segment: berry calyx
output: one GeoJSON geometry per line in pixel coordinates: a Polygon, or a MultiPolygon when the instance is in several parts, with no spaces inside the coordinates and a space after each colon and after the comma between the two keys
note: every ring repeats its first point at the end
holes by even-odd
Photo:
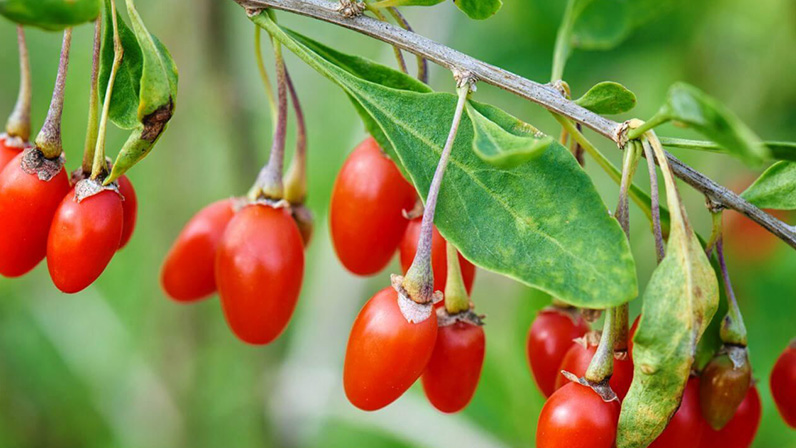
{"type": "MultiPolygon", "coordinates": [[[[434,290],[444,290],[447,276],[447,265],[446,242],[434,225],[432,239],[432,270],[434,278],[434,290]]],[[[400,244],[400,258],[402,269],[405,273],[408,271],[416,255],[421,228],[421,218],[416,218],[409,221],[400,244]]],[[[472,291],[476,269],[475,266],[459,254],[458,257],[465,286],[468,293],[472,291]]]]}
{"type": "Polygon", "coordinates": [[[50,275],[56,287],[63,292],[68,293],[78,292],[86,288],[100,276],[118,249],[123,229],[124,215],[121,196],[115,189],[103,188],[99,182],[91,179],[80,181],[63,199],[53,218],[47,243],[47,262],[50,275]],[[94,193],[84,197],[82,192],[90,188],[95,188],[94,193]]]}
{"type": "MultiPolygon", "coordinates": [[[[572,343],[560,363],[559,371],[567,371],[577,377],[584,377],[598,348],[600,337],[599,332],[592,332],[572,343]]],[[[613,372],[609,381],[610,386],[620,400],[624,399],[630,387],[633,377],[633,362],[631,356],[614,356],[613,372]]],[[[570,382],[565,376],[558,374],[555,380],[555,390],[560,389],[570,382]]]]}
{"type": "Polygon", "coordinates": [[[186,302],[195,301],[206,297],[216,292],[215,269],[215,259],[218,246],[222,236],[229,222],[235,214],[234,199],[225,199],[211,204],[202,209],[186,224],[166,256],[161,272],[161,284],[168,296],[178,302],[186,302]]]}
{"type": "Polygon", "coordinates": [[[578,311],[573,308],[564,308],[552,306],[541,310],[530,328],[526,340],[526,350],[528,362],[535,381],[541,392],[548,398],[556,390],[555,383],[560,371],[561,364],[574,339],[582,337],[589,330],[589,326],[578,311]]]}
{"type": "Polygon", "coordinates": [[[407,219],[403,217],[403,211],[412,209],[416,200],[416,191],[403,177],[394,163],[383,153],[374,139],[370,136],[350,154],[339,173],[333,188],[329,216],[332,241],[338,257],[345,268],[356,275],[372,275],[385,268],[397,249],[408,223],[407,219]]]}
{"type": "MultiPolygon", "coordinates": [[[[368,411],[378,410],[388,405],[397,399],[420,377],[427,365],[434,349],[438,331],[436,314],[432,312],[429,318],[416,323],[408,321],[404,316],[399,306],[399,301],[412,302],[407,298],[399,295],[393,287],[387,287],[375,294],[364,306],[354,321],[347,345],[343,376],[344,387],[347,398],[357,408],[368,411]]],[[[420,306],[411,302],[408,306],[420,306]]]]}
{"type": "Polygon", "coordinates": [[[779,412],[785,422],[792,428],[796,428],[796,340],[794,340],[785,350],[780,356],[773,368],[770,378],[770,387],[773,398],[779,412]]]}
{"type": "Polygon", "coordinates": [[[300,292],[304,268],[304,249],[301,235],[294,221],[286,211],[264,203],[254,203],[244,207],[230,220],[218,245],[215,264],[215,276],[222,307],[228,324],[238,338],[249,344],[262,345],[272,342],[284,331],[293,313],[300,292]]]}
{"type": "Polygon", "coordinates": [[[606,402],[592,388],[571,381],[550,396],[543,407],[537,425],[536,444],[537,448],[612,448],[615,442],[620,409],[619,401],[614,400],[606,402]]]}

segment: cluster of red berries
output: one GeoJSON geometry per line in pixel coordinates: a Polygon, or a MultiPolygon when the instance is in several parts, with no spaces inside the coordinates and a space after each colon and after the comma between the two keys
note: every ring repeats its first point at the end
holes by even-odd
{"type": "MultiPolygon", "coordinates": [[[[629,333],[627,358],[615,358],[613,375],[608,382],[619,399],[607,402],[589,387],[568,380],[559,372],[568,371],[579,377],[583,376],[596,349],[588,324],[576,310],[552,307],[542,311],[531,326],[527,339],[527,356],[533,376],[539,388],[548,399],[540,415],[537,430],[537,446],[544,448],[568,447],[610,448],[614,446],[621,401],[628,391],[633,375],[632,352],[632,339],[639,322],[637,317],[629,333]]],[[[732,367],[716,361],[723,358],[716,357],[698,376],[692,376],[688,381],[681,404],[666,428],[650,446],[654,448],[707,448],[720,446],[726,448],[745,448],[750,447],[761,419],[760,395],[753,383],[741,388],[740,404],[729,406],[723,405],[731,379],[740,376],[732,367]]],[[[789,425],[796,428],[796,348],[793,344],[781,356],[771,375],[771,391],[782,415],[789,425]]]]}
{"type": "Polygon", "coordinates": [[[95,281],[105,269],[116,252],[129,242],[136,224],[137,202],[132,183],[124,176],[108,187],[103,187],[100,180],[84,179],[81,170],[70,178],[64,169],[62,157],[54,160],[46,159],[38,148],[4,136],[0,140],[0,224],[0,275],[7,277],[18,277],[27,273],[46,257],[50,275],[56,287],[67,294],[83,290],[95,281]]]}
{"type": "MultiPolygon", "coordinates": [[[[469,310],[451,315],[442,307],[418,320],[407,318],[404,308],[430,306],[416,304],[392,287],[387,287],[375,294],[365,305],[355,320],[349,338],[344,369],[344,388],[350,402],[361,409],[370,411],[380,409],[396,400],[416,381],[422,377],[423,388],[431,404],[441,411],[451,413],[463,409],[470,402],[479,381],[485,352],[485,335],[479,319],[469,310]]],[[[358,275],[371,275],[383,270],[399,248],[402,268],[405,273],[414,260],[420,235],[421,218],[407,218],[407,212],[415,207],[418,200],[415,188],[405,180],[396,166],[382,151],[373,138],[368,138],[353,151],[340,171],[332,193],[330,216],[331,235],[339,259],[348,270],[358,275]]],[[[443,290],[448,277],[446,243],[437,230],[433,229],[431,262],[434,276],[434,290],[443,290]]],[[[462,276],[468,295],[476,273],[474,266],[459,255],[462,276]]]]}
{"type": "Polygon", "coordinates": [[[300,293],[304,268],[304,244],[302,234],[293,216],[291,206],[282,201],[276,203],[262,200],[227,199],[210,204],[194,216],[185,226],[170,250],[162,267],[161,282],[166,293],[175,300],[181,302],[193,302],[207,297],[217,290],[227,322],[237,337],[249,344],[261,345],[270,343],[283,332],[291,318],[300,293]]]}

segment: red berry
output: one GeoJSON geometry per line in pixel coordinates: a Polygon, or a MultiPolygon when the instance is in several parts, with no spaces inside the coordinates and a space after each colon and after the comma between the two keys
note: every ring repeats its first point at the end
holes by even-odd
{"type": "Polygon", "coordinates": [[[161,283],[165,291],[172,299],[182,302],[194,301],[208,296],[216,291],[215,270],[215,260],[217,248],[227,226],[235,213],[232,199],[225,199],[208,205],[195,215],[185,226],[171,248],[164,262],[161,273],[161,283]]]}
{"type": "MultiPolygon", "coordinates": [[[[564,370],[569,372],[579,377],[584,376],[593,357],[597,349],[597,345],[587,343],[587,347],[578,342],[571,344],[560,365],[559,371],[564,370]]],[[[609,384],[620,400],[624,399],[630,387],[633,376],[633,364],[631,356],[628,356],[624,359],[614,359],[614,366],[613,373],[609,381],[609,384]]],[[[567,378],[560,374],[556,376],[555,387],[559,389],[570,382],[567,378]]]]}
{"type": "MultiPolygon", "coordinates": [[[[447,278],[447,261],[446,242],[434,225],[432,240],[432,268],[434,276],[434,290],[444,291],[447,278]]],[[[410,221],[407,227],[400,245],[400,258],[403,271],[405,274],[410,267],[415,257],[420,233],[422,218],[417,218],[410,221]]],[[[459,254],[459,260],[463,278],[467,292],[471,292],[475,274],[475,266],[465,259],[459,254]]]]}
{"type": "Polygon", "coordinates": [[[699,377],[691,377],[687,383],[679,409],[675,413],[665,429],[651,445],[649,448],[698,448],[705,423],[702,417],[699,401],[699,377]]]}
{"type": "Polygon", "coordinates": [[[353,405],[363,410],[372,411],[385,407],[401,396],[421,375],[426,367],[434,349],[437,332],[437,323],[436,314],[432,312],[429,318],[419,323],[408,322],[399,309],[397,292],[391,287],[387,287],[375,294],[364,306],[355,320],[350,334],[345,357],[343,379],[346,396],[353,405]]]}
{"type": "Polygon", "coordinates": [[[397,249],[408,223],[402,212],[413,208],[416,200],[416,191],[402,176],[395,164],[383,153],[373,138],[368,138],[351,153],[339,173],[333,188],[330,209],[330,225],[332,240],[339,259],[348,270],[357,275],[372,275],[385,268],[397,249]]]}
{"type": "Polygon", "coordinates": [[[748,389],[752,383],[752,372],[748,359],[740,366],[736,368],[728,353],[719,353],[706,365],[701,374],[700,393],[700,404],[703,416],[709,425],[714,429],[718,430],[724,427],[732,418],[741,402],[746,398],[748,389]]]}
{"type": "Polygon", "coordinates": [[[485,345],[485,336],[482,326],[460,321],[453,324],[439,328],[432,355],[422,376],[422,382],[425,393],[429,400],[438,410],[448,413],[457,412],[467,406],[471,399],[478,384],[484,359],[485,345]]]}
{"type": "Polygon", "coordinates": [[[759,426],[761,419],[761,405],[759,393],[754,385],[748,389],[746,396],[736,411],[732,418],[721,430],[717,431],[712,428],[705,422],[700,446],[703,448],[747,448],[751,446],[759,426]]]}
{"type": "Polygon", "coordinates": [[[47,181],[40,180],[36,174],[29,174],[22,169],[23,152],[13,159],[0,174],[0,275],[8,277],[17,277],[25,274],[35,267],[45,256],[47,248],[47,241],[52,219],[59,205],[70,189],[67,172],[61,168],[54,177],[47,181]]]}
{"type": "Polygon", "coordinates": [[[251,204],[239,211],[229,223],[219,244],[216,256],[215,273],[219,294],[226,319],[233,332],[244,342],[259,345],[268,344],[277,338],[286,327],[292,315],[300,293],[304,267],[304,251],[303,240],[296,224],[288,212],[263,204],[251,204]]]}
{"type": "Polygon", "coordinates": [[[133,186],[127,176],[122,176],[118,179],[119,191],[123,198],[122,207],[123,205],[124,219],[123,231],[119,249],[125,247],[130,240],[134,231],[137,219],[137,207],[138,209],[137,197],[133,186]]]}
{"type": "Polygon", "coordinates": [[[54,216],[47,243],[47,264],[52,279],[56,287],[66,293],[74,293],[85,289],[100,276],[118,249],[123,227],[123,211],[121,198],[118,192],[106,190],[92,196],[87,197],[78,202],[73,188],[63,199],[54,216]]]}
{"type": "Polygon", "coordinates": [[[0,173],[6,165],[19,154],[23,148],[15,146],[9,144],[7,135],[3,134],[4,135],[0,135],[0,173]]]}
{"type": "Polygon", "coordinates": [[[537,448],[612,448],[615,442],[620,409],[620,405],[618,401],[605,402],[600,396],[589,387],[571,382],[558,390],[547,400],[542,409],[537,426],[536,443],[537,448]]]}
{"type": "Polygon", "coordinates": [[[780,413],[785,422],[792,428],[796,428],[796,345],[793,344],[787,348],[778,359],[772,371],[770,378],[770,386],[773,398],[780,413]]]}
{"type": "Polygon", "coordinates": [[[541,310],[531,326],[527,336],[526,352],[530,367],[537,385],[543,394],[548,398],[555,390],[555,382],[560,373],[559,367],[566,353],[571,346],[573,339],[583,336],[589,329],[588,323],[577,313],[574,318],[567,312],[553,308],[541,310]]]}

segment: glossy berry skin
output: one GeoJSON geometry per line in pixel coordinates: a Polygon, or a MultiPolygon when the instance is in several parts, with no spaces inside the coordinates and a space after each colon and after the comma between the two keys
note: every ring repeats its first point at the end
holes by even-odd
{"type": "Polygon", "coordinates": [[[590,388],[576,383],[570,382],[550,396],[542,408],[537,427],[536,442],[537,448],[612,448],[615,442],[620,409],[620,404],[617,400],[606,402],[590,388]]]}
{"type": "Polygon", "coordinates": [[[8,145],[5,134],[0,135],[0,171],[2,171],[5,166],[19,154],[23,148],[8,145]]]}
{"type": "Polygon", "coordinates": [[[47,263],[51,278],[58,289],[66,293],[74,293],[83,290],[95,281],[105,269],[115,253],[118,249],[123,227],[123,211],[121,196],[114,191],[106,190],[77,202],[74,188],[63,200],[53,218],[47,243],[47,263]]]}
{"type": "Polygon", "coordinates": [[[679,409],[675,413],[665,429],[648,448],[699,448],[703,430],[705,425],[701,413],[699,401],[699,377],[691,377],[687,383],[679,409]]]}
{"type": "Polygon", "coordinates": [[[782,354],[778,359],[772,371],[770,378],[770,386],[773,398],[779,412],[786,423],[792,428],[796,428],[796,347],[792,343],[782,354]]]}
{"type": "MultiPolygon", "coordinates": [[[[560,365],[559,371],[564,370],[569,372],[579,377],[584,377],[592,358],[597,350],[597,345],[589,344],[586,348],[580,343],[575,343],[571,344],[560,365]]],[[[620,360],[615,358],[613,373],[609,381],[609,384],[620,400],[623,400],[629,390],[633,375],[633,364],[631,356],[628,356],[624,359],[620,360]]],[[[571,382],[560,373],[556,378],[555,384],[556,390],[571,382]]]]}
{"type": "Polygon", "coordinates": [[[762,409],[759,393],[754,385],[753,386],[748,389],[746,396],[738,408],[730,421],[721,430],[717,431],[713,429],[705,422],[700,448],[749,448],[752,444],[760,424],[762,409]]]}
{"type": "Polygon", "coordinates": [[[304,268],[304,249],[302,237],[295,222],[285,210],[262,204],[251,204],[239,211],[228,224],[217,249],[215,269],[216,281],[223,310],[228,324],[237,337],[247,343],[255,345],[268,344],[277,338],[286,327],[292,315],[300,293],[304,268]]]}
{"type": "Polygon", "coordinates": [[[191,302],[207,297],[216,291],[215,270],[215,260],[217,248],[227,226],[235,213],[232,199],[225,199],[208,205],[196,214],[185,226],[171,248],[166,258],[161,271],[161,284],[168,296],[179,302],[191,302]]]}
{"type": "Polygon", "coordinates": [[[390,286],[378,292],[367,302],[358,315],[353,324],[346,351],[343,376],[344,388],[348,400],[359,409],[370,411],[381,409],[396,400],[421,376],[427,365],[434,349],[438,330],[436,314],[432,312],[429,318],[419,323],[411,323],[406,320],[399,309],[397,292],[390,286]]]}
{"type": "MultiPolygon", "coordinates": [[[[447,261],[446,242],[434,225],[432,240],[432,268],[434,276],[434,290],[444,291],[447,277],[447,261]]],[[[420,235],[422,218],[416,218],[411,220],[401,241],[400,248],[400,259],[403,272],[406,273],[414,260],[420,235]]],[[[475,266],[465,259],[459,254],[459,260],[463,278],[467,292],[471,293],[475,275],[475,266]]]]}
{"type": "Polygon", "coordinates": [[[445,413],[451,413],[461,411],[470,402],[478,384],[483,364],[485,349],[485,335],[482,327],[465,322],[457,322],[439,328],[434,349],[425,371],[422,376],[422,383],[426,396],[434,407],[445,413]]]}
{"type": "Polygon", "coordinates": [[[124,248],[129,242],[132,236],[137,220],[137,212],[138,206],[137,197],[133,186],[127,176],[121,176],[118,180],[119,192],[123,198],[122,202],[124,221],[123,230],[121,240],[119,245],[119,249],[124,248]]]}
{"type": "Polygon", "coordinates": [[[338,257],[346,269],[357,275],[371,275],[379,272],[389,263],[398,247],[408,222],[402,212],[412,210],[416,200],[416,191],[402,176],[395,164],[383,153],[373,138],[367,138],[350,154],[339,173],[332,191],[329,219],[332,241],[338,257]]]}
{"type": "Polygon", "coordinates": [[[22,154],[18,154],[0,173],[0,275],[7,277],[18,277],[30,271],[45,257],[48,237],[53,216],[61,202],[70,190],[68,176],[63,168],[49,181],[42,181],[34,174],[27,174],[21,167],[22,154]]]}
{"type": "Polygon", "coordinates": [[[572,345],[574,339],[581,337],[589,330],[588,323],[578,314],[575,320],[567,313],[552,307],[540,311],[529,330],[526,341],[526,351],[529,364],[536,383],[542,393],[548,398],[555,390],[556,377],[560,376],[559,367],[566,353],[572,345]]]}

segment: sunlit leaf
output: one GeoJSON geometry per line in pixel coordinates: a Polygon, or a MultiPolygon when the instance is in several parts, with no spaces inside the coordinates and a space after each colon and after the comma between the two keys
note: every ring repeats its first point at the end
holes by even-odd
{"type": "Polygon", "coordinates": [[[47,30],[55,31],[95,20],[100,14],[100,0],[0,0],[0,14],[17,23],[34,26],[47,30]]]}
{"type": "Polygon", "coordinates": [[[594,112],[599,114],[610,115],[623,113],[632,110],[636,104],[636,96],[629,90],[621,84],[615,82],[605,81],[595,85],[585,94],[580,98],[574,101],[579,105],[594,112]]]}
{"type": "Polygon", "coordinates": [[[538,156],[547,149],[553,140],[551,136],[546,136],[532,126],[518,120],[510,129],[505,129],[493,121],[489,117],[494,110],[491,106],[470,102],[466,110],[473,125],[474,136],[473,141],[473,149],[480,158],[495,166],[503,168],[511,168],[524,163],[538,156]]]}
{"type": "MultiPolygon", "coordinates": [[[[626,302],[636,295],[637,287],[634,262],[626,239],[616,221],[612,219],[590,180],[567,150],[554,141],[540,157],[512,169],[500,169],[483,161],[473,153],[474,128],[471,120],[466,115],[462,120],[440,195],[435,222],[443,235],[460,249],[465,257],[483,267],[509,276],[548,292],[565,301],[578,305],[602,308],[626,302]]],[[[344,56],[310,39],[287,33],[262,14],[251,18],[309,65],[339,85],[359,106],[362,112],[369,114],[372,126],[378,127],[422,196],[427,191],[448,133],[457,100],[455,95],[392,88],[367,80],[368,72],[359,73],[355,67],[366,67],[362,63],[337,65],[344,56]]],[[[511,129],[519,120],[492,107],[488,118],[504,129],[511,129]]],[[[395,77],[408,76],[395,72],[395,77]]]]}
{"type": "Polygon", "coordinates": [[[792,162],[781,161],[776,163],[771,166],[745,191],[740,195],[745,199],[760,208],[787,210],[791,210],[796,209],[796,163],[792,162]]]}

